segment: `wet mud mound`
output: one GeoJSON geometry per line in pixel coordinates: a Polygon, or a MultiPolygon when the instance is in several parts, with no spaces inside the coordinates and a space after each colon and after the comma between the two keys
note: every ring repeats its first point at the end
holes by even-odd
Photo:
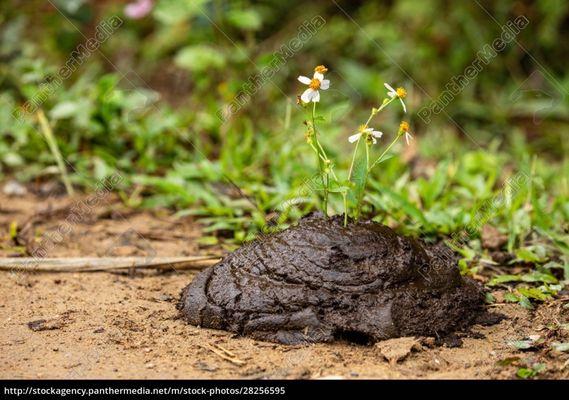
{"type": "Polygon", "coordinates": [[[352,223],[343,228],[341,218],[326,219],[315,214],[301,220],[298,225],[281,232],[263,237],[235,251],[219,263],[203,271],[184,289],[178,306],[183,316],[190,324],[210,328],[226,330],[258,339],[288,344],[345,340],[364,344],[399,336],[441,336],[466,327],[484,311],[484,296],[481,287],[472,280],[460,276],[455,257],[450,250],[442,245],[428,246],[417,240],[399,235],[386,226],[371,222],[352,223]]]}

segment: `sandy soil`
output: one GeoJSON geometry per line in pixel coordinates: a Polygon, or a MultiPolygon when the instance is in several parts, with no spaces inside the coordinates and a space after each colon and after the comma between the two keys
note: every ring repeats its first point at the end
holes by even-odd
{"type": "MultiPolygon", "coordinates": [[[[547,368],[537,377],[546,378],[569,378],[569,355],[551,350],[550,343],[568,341],[569,331],[557,327],[568,322],[567,298],[542,305],[534,311],[527,311],[519,306],[497,302],[492,308],[507,317],[498,324],[490,327],[475,326],[470,333],[460,335],[463,343],[460,347],[436,346],[430,338],[402,338],[367,346],[345,343],[286,346],[237,337],[229,333],[192,327],[180,320],[175,307],[180,291],[194,277],[191,271],[119,273],[26,273],[12,271],[0,273],[0,378],[318,378],[322,377],[373,378],[515,378],[518,368],[542,362],[547,368]],[[534,336],[540,336],[537,347],[524,351],[515,349],[507,342],[534,336]]],[[[71,212],[86,197],[45,199],[30,195],[12,199],[0,194],[0,257],[24,255],[44,246],[48,256],[158,255],[169,256],[204,254],[221,250],[197,246],[200,227],[190,219],[175,219],[167,211],[137,212],[126,209],[111,195],[81,213],[85,218],[75,222],[63,235],[58,228],[71,212]],[[19,228],[17,237],[10,236],[10,226],[19,228]]],[[[503,293],[495,292],[499,300],[503,293]]]]}

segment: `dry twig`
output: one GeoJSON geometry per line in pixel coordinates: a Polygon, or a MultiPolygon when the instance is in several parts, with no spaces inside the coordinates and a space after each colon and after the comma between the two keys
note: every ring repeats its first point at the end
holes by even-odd
{"type": "Polygon", "coordinates": [[[121,269],[146,269],[150,268],[167,270],[172,269],[178,270],[189,269],[201,269],[214,264],[220,261],[220,257],[210,256],[193,256],[189,257],[103,257],[59,258],[35,258],[31,257],[25,258],[0,258],[0,270],[6,270],[24,272],[83,272],[106,271],[121,269]]]}

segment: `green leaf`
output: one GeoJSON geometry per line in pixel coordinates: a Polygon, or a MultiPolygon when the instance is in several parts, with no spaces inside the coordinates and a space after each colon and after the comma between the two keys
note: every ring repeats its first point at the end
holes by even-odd
{"type": "Polygon", "coordinates": [[[50,115],[52,119],[63,119],[72,117],[80,108],[78,102],[67,101],[59,103],[50,111],[50,115]]]}
{"type": "Polygon", "coordinates": [[[9,152],[5,154],[4,154],[2,158],[2,161],[7,165],[13,167],[22,166],[20,165],[24,164],[24,159],[18,154],[13,152],[9,152]]]}
{"type": "Polygon", "coordinates": [[[534,308],[534,307],[529,299],[525,296],[521,295],[519,298],[519,304],[523,307],[529,310],[535,309],[534,308]]]}
{"type": "Polygon", "coordinates": [[[14,240],[17,238],[18,232],[18,225],[17,221],[12,221],[9,226],[9,235],[10,239],[14,240]]]}
{"type": "Polygon", "coordinates": [[[75,15],[86,2],[87,4],[87,0],[55,0],[55,2],[56,6],[64,12],[68,14],[75,15]]]}
{"type": "Polygon", "coordinates": [[[541,257],[528,248],[522,248],[515,251],[515,256],[516,254],[517,261],[522,261],[530,263],[539,263],[543,261],[544,261],[541,257]]]}
{"type": "Polygon", "coordinates": [[[165,24],[174,24],[182,22],[195,15],[200,13],[203,5],[209,2],[209,0],[159,0],[156,5],[153,11],[154,17],[159,21],[165,24]]]}
{"type": "Polygon", "coordinates": [[[351,185],[349,185],[349,182],[342,182],[338,183],[332,180],[329,190],[330,193],[340,193],[338,194],[348,193],[351,188],[351,185]]]}
{"type": "Polygon", "coordinates": [[[540,363],[536,363],[537,364],[533,364],[531,367],[523,368],[519,368],[517,372],[517,376],[523,379],[534,377],[540,373],[545,371],[547,369],[546,368],[545,364],[540,363]]]}
{"type": "Polygon", "coordinates": [[[431,179],[427,180],[421,180],[420,182],[421,194],[424,200],[425,208],[430,208],[433,204],[436,198],[441,195],[447,183],[449,165],[449,161],[444,161],[439,164],[434,174],[431,179]]]}
{"type": "Polygon", "coordinates": [[[518,282],[522,280],[522,277],[519,275],[514,275],[504,274],[506,275],[501,275],[493,277],[491,280],[488,284],[490,286],[494,286],[505,283],[514,282],[518,282]]]}
{"type": "Polygon", "coordinates": [[[372,186],[382,194],[388,197],[395,203],[397,207],[401,208],[411,219],[423,225],[424,229],[428,229],[430,226],[430,224],[421,210],[414,205],[410,202],[404,197],[398,193],[386,187],[379,185],[379,183],[372,181],[372,186]]]}
{"type": "Polygon", "coordinates": [[[198,244],[206,246],[210,246],[218,244],[219,242],[218,238],[215,236],[204,236],[198,239],[198,244]]]}
{"type": "Polygon", "coordinates": [[[193,72],[203,72],[212,69],[220,69],[224,67],[226,63],[226,60],[224,55],[213,47],[205,45],[196,45],[194,46],[188,46],[180,50],[175,57],[175,63],[180,67],[185,68],[193,72]]]}
{"type": "Polygon", "coordinates": [[[530,349],[535,348],[536,343],[532,340],[517,340],[513,341],[508,341],[507,344],[519,350],[526,350],[530,349]]]}
{"type": "Polygon", "coordinates": [[[538,288],[526,288],[521,287],[517,288],[517,290],[521,295],[526,297],[529,299],[533,299],[537,300],[542,301],[548,300],[552,298],[552,296],[548,294],[544,293],[538,288]]]}
{"type": "Polygon", "coordinates": [[[367,164],[365,152],[365,146],[367,145],[363,139],[357,143],[357,151],[351,178],[352,188],[350,192],[350,200],[353,204],[353,208],[360,206],[363,200],[364,192],[367,180],[367,164]]]}
{"type": "Polygon", "coordinates": [[[227,18],[229,23],[238,28],[245,30],[255,31],[260,29],[262,25],[262,19],[260,14],[256,10],[250,9],[235,9],[227,12],[227,18]]]}
{"type": "Polygon", "coordinates": [[[555,277],[547,273],[536,271],[523,275],[521,278],[522,281],[527,282],[539,282],[555,284],[559,281],[555,278],[555,277]]]}
{"type": "Polygon", "coordinates": [[[555,342],[552,344],[552,348],[557,351],[560,352],[569,352],[569,342],[559,343],[561,342],[555,342]]]}
{"type": "Polygon", "coordinates": [[[505,294],[504,295],[504,300],[507,302],[512,302],[514,303],[519,302],[520,298],[516,295],[513,293],[509,292],[505,294]]]}

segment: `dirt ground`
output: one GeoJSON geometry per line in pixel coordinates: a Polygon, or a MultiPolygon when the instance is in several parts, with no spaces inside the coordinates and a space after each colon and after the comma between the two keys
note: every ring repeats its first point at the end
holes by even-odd
{"type": "MultiPolygon", "coordinates": [[[[368,346],[346,343],[287,346],[257,341],[224,332],[193,327],[180,320],[175,306],[182,288],[191,281],[196,271],[171,271],[64,273],[26,273],[15,270],[0,272],[0,378],[234,378],[251,379],[274,378],[450,378],[461,379],[480,378],[515,379],[518,368],[541,364],[546,365],[537,378],[569,378],[569,354],[552,350],[551,343],[569,341],[567,299],[559,299],[529,311],[515,305],[498,302],[490,307],[506,316],[500,323],[489,327],[474,326],[471,332],[460,334],[462,346],[436,345],[429,338],[400,338],[368,346]],[[536,344],[526,351],[517,350],[509,341],[531,338],[536,344]]],[[[0,194],[0,258],[40,254],[51,257],[90,256],[175,256],[222,253],[222,249],[199,246],[200,228],[196,222],[186,218],[177,219],[168,211],[141,212],[127,209],[115,197],[107,195],[95,201],[85,195],[70,199],[63,197],[44,197],[30,193],[16,197],[0,194]]],[[[503,294],[498,291],[493,293],[499,301],[503,294]]]]}

